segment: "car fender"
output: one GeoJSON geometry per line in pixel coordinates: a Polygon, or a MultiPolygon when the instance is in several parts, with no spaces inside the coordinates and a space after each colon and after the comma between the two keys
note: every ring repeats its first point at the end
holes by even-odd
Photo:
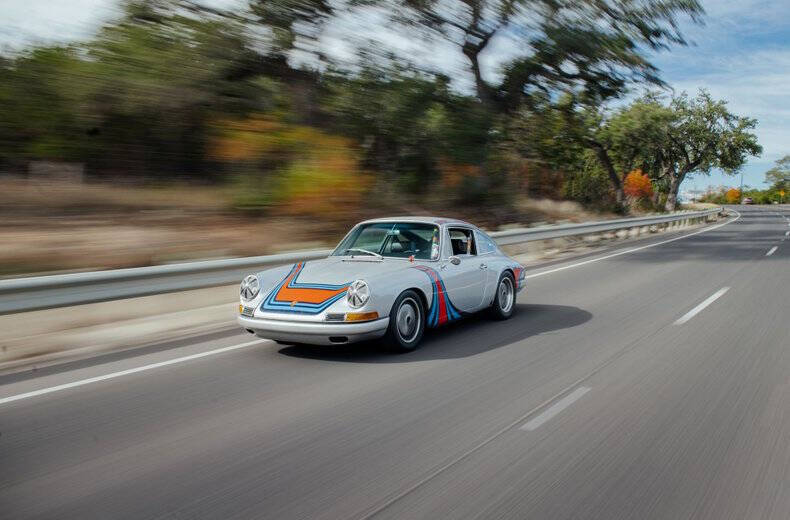
{"type": "Polygon", "coordinates": [[[364,308],[377,311],[382,318],[388,316],[396,299],[405,291],[409,289],[415,289],[423,301],[426,312],[432,303],[433,287],[431,280],[427,275],[415,266],[423,264],[413,264],[400,270],[394,275],[390,273],[372,276],[365,280],[371,288],[371,298],[364,308]]]}

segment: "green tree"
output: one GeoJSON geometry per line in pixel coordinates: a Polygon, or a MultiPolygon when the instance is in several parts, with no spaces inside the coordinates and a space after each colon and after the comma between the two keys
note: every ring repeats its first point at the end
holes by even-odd
{"type": "Polygon", "coordinates": [[[714,168],[718,168],[729,174],[735,174],[744,164],[748,155],[756,156],[763,152],[753,131],[757,124],[755,119],[735,115],[728,111],[726,101],[716,101],[705,91],[701,91],[694,99],[684,93],[671,99],[670,107],[674,114],[673,122],[666,128],[666,137],[657,150],[660,172],[658,179],[668,178],[669,186],[665,210],[671,211],[675,210],[680,185],[689,175],[698,174],[709,175],[714,168]]]}
{"type": "Polygon", "coordinates": [[[776,190],[786,190],[790,188],[790,155],[786,155],[775,162],[775,165],[765,173],[765,181],[771,185],[776,190]]]}
{"type": "Polygon", "coordinates": [[[610,113],[599,107],[587,105],[580,110],[566,111],[566,120],[569,132],[575,135],[575,139],[582,143],[592,151],[606,174],[615,193],[616,203],[622,203],[624,199],[623,187],[626,175],[633,170],[639,168],[651,178],[658,178],[659,159],[666,140],[666,131],[675,116],[671,109],[662,105],[655,95],[648,95],[610,113]]]}
{"type": "Polygon", "coordinates": [[[387,174],[388,178],[403,182],[410,191],[420,191],[428,187],[439,174],[441,160],[466,164],[483,165],[487,156],[488,131],[492,124],[490,116],[468,97],[450,92],[448,77],[421,73],[412,67],[402,64],[376,64],[368,60],[359,72],[352,74],[334,72],[323,79],[328,92],[322,108],[331,118],[331,125],[336,131],[352,137],[362,144],[365,156],[364,164],[367,168],[387,174]]]}
{"type": "Polygon", "coordinates": [[[621,94],[629,80],[644,80],[660,84],[656,69],[646,58],[646,49],[662,49],[674,44],[686,44],[678,28],[678,18],[685,15],[698,22],[704,11],[697,0],[647,0],[639,2],[604,0],[590,2],[578,0],[559,2],[552,0],[449,0],[356,0],[360,3],[383,5],[391,11],[393,18],[409,27],[423,28],[429,33],[451,41],[460,49],[468,61],[469,69],[475,80],[477,97],[491,106],[502,102],[512,108],[520,103],[524,94],[539,89],[548,90],[555,86],[580,88],[594,98],[607,98],[621,94]],[[493,86],[482,76],[481,55],[498,35],[506,33],[519,41],[516,45],[529,50],[513,60],[505,69],[504,80],[500,86],[493,86]]]}
{"type": "Polygon", "coordinates": [[[24,53],[14,59],[4,60],[0,65],[0,121],[0,159],[11,164],[18,164],[31,159],[78,160],[84,157],[86,133],[78,120],[78,108],[82,100],[83,81],[86,65],[74,47],[41,47],[24,53]]]}
{"type": "Polygon", "coordinates": [[[212,133],[212,121],[225,117],[237,116],[262,107],[261,94],[267,91],[257,81],[256,57],[242,27],[232,20],[203,13],[197,14],[181,8],[181,2],[162,0],[148,0],[128,3],[124,15],[118,22],[105,26],[95,40],[86,45],[89,82],[84,85],[85,107],[82,120],[91,135],[91,163],[96,169],[108,171],[201,175],[206,174],[206,145],[212,133]]]}
{"type": "Polygon", "coordinates": [[[251,0],[248,5],[259,23],[269,28],[273,50],[276,54],[285,54],[297,48],[301,50],[315,50],[314,45],[324,23],[334,14],[334,9],[328,0],[251,0]]]}
{"type": "Polygon", "coordinates": [[[638,100],[609,116],[596,107],[574,112],[569,124],[578,139],[595,152],[617,195],[617,200],[622,202],[622,178],[631,169],[638,167],[648,174],[658,187],[666,189],[665,210],[675,210],[680,185],[687,176],[695,174],[710,174],[712,169],[718,168],[730,174],[737,172],[749,155],[759,155],[762,150],[752,130],[756,127],[757,120],[735,115],[728,111],[726,101],[715,101],[706,91],[702,91],[693,99],[684,93],[672,98],[667,105],[662,104],[657,96],[650,95],[638,100]]]}

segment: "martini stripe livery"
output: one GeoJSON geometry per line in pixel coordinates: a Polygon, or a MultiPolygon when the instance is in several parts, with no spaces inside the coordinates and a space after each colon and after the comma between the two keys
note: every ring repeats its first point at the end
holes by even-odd
{"type": "Polygon", "coordinates": [[[301,262],[294,265],[288,275],[270,292],[261,305],[261,310],[267,311],[312,314],[318,314],[340,299],[344,296],[350,283],[337,285],[304,283],[298,283],[297,280],[304,267],[305,263],[301,262]]]}
{"type": "Polygon", "coordinates": [[[437,271],[429,267],[418,264],[415,268],[421,270],[428,276],[432,283],[432,295],[431,304],[428,313],[426,323],[429,327],[434,327],[460,318],[461,314],[453,305],[447,293],[445,285],[437,271]]]}

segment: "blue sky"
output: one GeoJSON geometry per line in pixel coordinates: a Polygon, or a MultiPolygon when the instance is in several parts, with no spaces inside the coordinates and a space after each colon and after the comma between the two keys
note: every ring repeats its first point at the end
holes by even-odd
{"type": "MultiPolygon", "coordinates": [[[[694,94],[699,88],[707,88],[717,99],[727,99],[733,112],[759,119],[757,133],[764,150],[762,157],[751,158],[743,170],[746,185],[763,186],[763,174],[775,160],[790,152],[790,3],[784,0],[701,0],[707,12],[704,26],[683,23],[683,33],[693,45],[655,54],[653,61],[661,69],[663,78],[678,92],[684,90],[694,94]]],[[[102,23],[117,14],[118,0],[3,0],[0,6],[0,45],[18,48],[25,43],[65,41],[87,37],[102,23]]],[[[402,54],[424,60],[451,73],[465,69],[464,57],[451,45],[427,45],[412,38],[404,38],[393,29],[386,30],[379,13],[370,10],[364,24],[358,18],[339,21],[326,32],[325,43],[331,54],[341,57],[349,52],[355,42],[364,39],[379,41],[388,48],[398,49],[402,54]]],[[[485,72],[490,79],[496,75],[502,62],[517,51],[518,43],[505,36],[493,41],[485,57],[485,72]]],[[[715,173],[709,177],[701,176],[687,180],[683,189],[703,188],[709,185],[738,185],[739,179],[715,173]]],[[[455,74],[457,87],[464,89],[471,85],[471,78],[455,74]]],[[[207,0],[211,4],[226,6],[241,4],[244,0],[207,0]]]]}

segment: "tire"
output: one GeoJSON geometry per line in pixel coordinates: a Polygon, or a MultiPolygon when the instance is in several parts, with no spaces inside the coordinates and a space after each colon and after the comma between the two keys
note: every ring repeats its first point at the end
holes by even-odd
{"type": "Polygon", "coordinates": [[[510,272],[506,271],[500,277],[497,283],[494,300],[491,305],[490,312],[491,316],[497,320],[507,320],[512,316],[515,310],[516,302],[516,297],[515,284],[513,276],[510,272]]]}
{"type": "Polygon", "coordinates": [[[388,329],[384,337],[384,342],[388,349],[395,352],[411,352],[417,348],[423,336],[425,327],[425,311],[421,299],[415,291],[407,290],[400,294],[394,303],[390,313],[390,320],[388,329]]]}

